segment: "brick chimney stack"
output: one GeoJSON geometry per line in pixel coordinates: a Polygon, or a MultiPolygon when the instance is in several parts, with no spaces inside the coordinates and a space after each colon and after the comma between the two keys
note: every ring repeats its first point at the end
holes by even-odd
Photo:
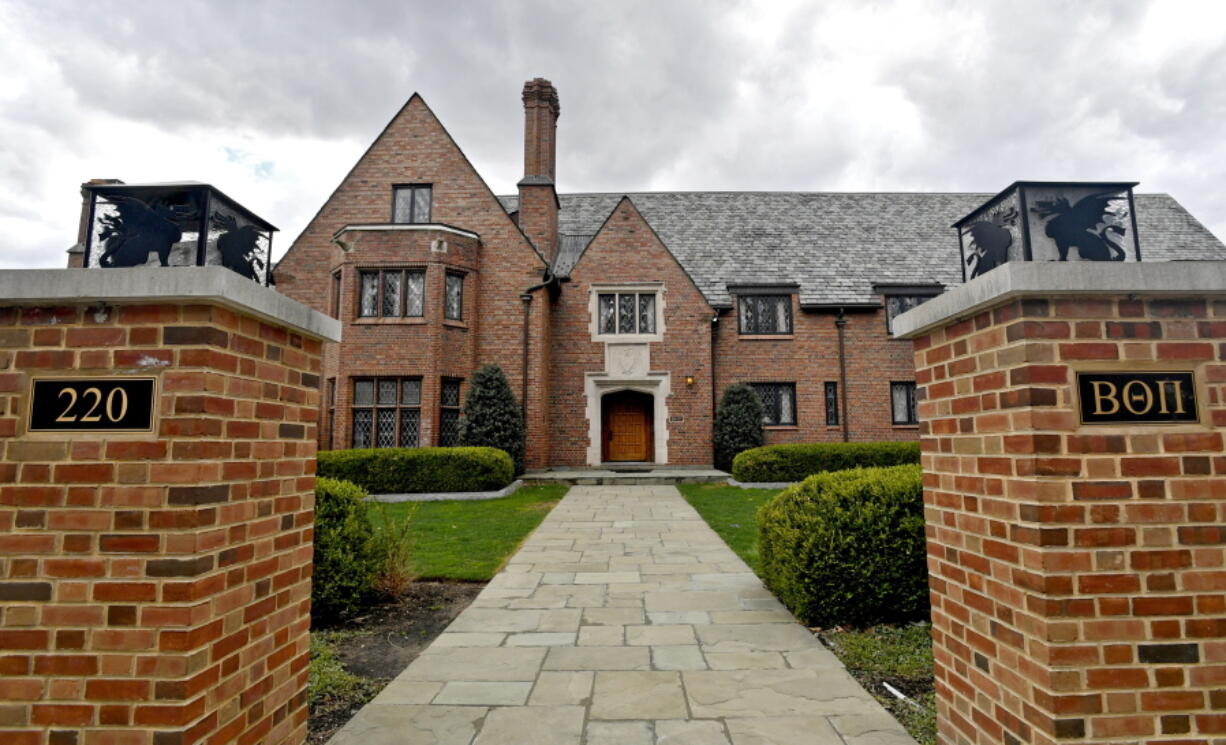
{"type": "Polygon", "coordinates": [[[556,254],[558,239],[558,203],[555,186],[556,168],[556,125],[560,110],[557,92],[551,82],[542,78],[536,78],[525,83],[522,95],[525,113],[524,148],[524,177],[519,183],[519,223],[521,228],[543,255],[552,262],[556,254]]]}

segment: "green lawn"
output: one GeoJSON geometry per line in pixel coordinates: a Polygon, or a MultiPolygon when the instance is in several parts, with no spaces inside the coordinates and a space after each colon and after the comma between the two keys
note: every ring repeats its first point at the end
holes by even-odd
{"type": "Polygon", "coordinates": [[[758,537],[756,515],[758,508],[780,491],[773,489],[748,489],[716,484],[682,484],[677,487],[686,499],[721,537],[756,573],[760,573],[757,545],[758,537]]]}
{"type": "Polygon", "coordinates": [[[378,504],[372,506],[372,521],[380,528],[387,519],[395,520],[409,517],[410,572],[419,579],[437,579],[483,581],[490,580],[530,532],[535,529],[569,488],[563,485],[523,486],[511,496],[492,500],[454,501],[378,504]]]}
{"type": "MultiPolygon", "coordinates": [[[[869,692],[882,703],[921,745],[932,745],[935,741],[935,696],[933,688],[933,664],[929,624],[919,624],[905,627],[879,627],[862,631],[846,630],[823,631],[821,635],[846,667],[869,692]],[[914,704],[898,700],[881,685],[884,680],[912,699],[914,704]]],[[[688,501],[720,536],[757,574],[761,574],[757,545],[757,509],[780,491],[768,489],[743,489],[726,485],[690,484],[677,487],[688,501]]]]}

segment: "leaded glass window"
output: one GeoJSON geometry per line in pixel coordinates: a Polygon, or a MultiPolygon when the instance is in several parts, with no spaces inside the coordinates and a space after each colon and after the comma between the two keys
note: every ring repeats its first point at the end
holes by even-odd
{"type": "Polygon", "coordinates": [[[327,378],[327,425],[326,440],[328,449],[333,449],[335,446],[335,418],[336,392],[336,378],[327,378]]]}
{"type": "Polygon", "coordinates": [[[788,294],[782,295],[743,295],[738,297],[739,317],[740,334],[792,334],[792,296],[788,294]]]}
{"type": "Polygon", "coordinates": [[[444,318],[452,320],[463,320],[463,288],[464,276],[456,273],[446,273],[444,318]]]}
{"type": "Polygon", "coordinates": [[[394,187],[394,200],[393,223],[429,223],[431,219],[432,193],[432,185],[424,184],[416,184],[394,187]]]}
{"type": "Polygon", "coordinates": [[[611,335],[652,334],[658,333],[656,292],[649,293],[601,293],[597,295],[598,333],[611,335]]]}
{"type": "Polygon", "coordinates": [[[379,272],[364,271],[359,273],[360,293],[359,317],[373,317],[378,315],[379,305],[378,301],[379,289],[379,272]]]}
{"type": "Polygon", "coordinates": [[[899,425],[918,424],[916,400],[916,384],[912,382],[892,382],[891,387],[891,396],[892,418],[894,424],[899,425]]]}
{"type": "Polygon", "coordinates": [[[461,380],[454,378],[443,378],[440,391],[440,411],[439,446],[446,447],[459,445],[460,425],[460,398],[461,380]]]}
{"type": "Polygon", "coordinates": [[[892,326],[895,317],[914,308],[936,296],[929,294],[921,295],[885,295],[885,303],[888,334],[893,333],[892,326]]]}
{"type": "Polygon", "coordinates": [[[796,425],[795,390],[795,383],[749,383],[750,387],[757,393],[763,404],[765,411],[764,424],[769,426],[776,425],[796,425]]]}
{"type": "Polygon", "coordinates": [[[638,297],[639,312],[638,325],[638,332],[644,334],[651,334],[655,333],[655,294],[640,294],[638,297]]]}
{"type": "Polygon", "coordinates": [[[402,272],[391,271],[382,273],[383,281],[382,308],[380,315],[387,317],[400,315],[401,298],[401,283],[403,276],[402,272]]]}
{"type": "Polygon", "coordinates": [[[331,314],[333,318],[340,319],[340,309],[342,282],[342,276],[339,270],[331,275],[332,279],[331,286],[331,314]]]}
{"type": "Polygon", "coordinates": [[[837,382],[825,382],[824,387],[824,393],[826,417],[826,425],[839,425],[839,414],[838,387],[837,382]]]}
{"type": "Polygon", "coordinates": [[[360,296],[359,317],[418,317],[423,315],[423,305],[425,274],[423,270],[403,269],[385,269],[381,270],[364,270],[359,273],[360,296]]]}
{"type": "Polygon", "coordinates": [[[420,401],[421,379],[416,378],[381,377],[354,380],[352,447],[357,448],[382,447],[417,447],[420,443],[420,401]]]}

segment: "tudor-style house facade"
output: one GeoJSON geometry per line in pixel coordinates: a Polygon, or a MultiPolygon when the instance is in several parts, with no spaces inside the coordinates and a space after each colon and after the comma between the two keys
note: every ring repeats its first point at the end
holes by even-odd
{"type": "MultiPolygon", "coordinates": [[[[557,91],[539,77],[525,84],[524,176],[516,196],[496,197],[420,96],[412,96],[351,170],[275,268],[277,289],[344,322],[343,340],[325,350],[321,448],[454,445],[468,377],[482,363],[499,364],[525,408],[528,468],[591,466],[619,461],[698,466],[712,463],[712,417],[720,393],[732,383],[750,382],[767,405],[767,442],[917,439],[916,386],[911,344],[891,337],[890,319],[963,279],[957,238],[949,226],[988,199],[985,194],[700,192],[561,194],[556,191],[557,91]]],[[[1226,258],[1226,248],[1168,195],[1136,195],[1136,217],[1147,260],[1226,258]]]]}

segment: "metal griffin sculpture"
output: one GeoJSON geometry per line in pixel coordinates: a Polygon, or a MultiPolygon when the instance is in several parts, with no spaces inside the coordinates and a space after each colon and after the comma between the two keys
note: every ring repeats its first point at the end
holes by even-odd
{"type": "Polygon", "coordinates": [[[972,224],[967,231],[971,237],[971,250],[965,261],[970,270],[970,278],[979,276],[1008,261],[1008,252],[1013,243],[1012,233],[1006,228],[1017,223],[1018,213],[1015,208],[992,213],[987,219],[972,224]]]}
{"type": "Polygon", "coordinates": [[[249,279],[259,281],[257,270],[264,269],[264,264],[258,256],[260,232],[256,226],[249,224],[239,227],[236,218],[230,215],[214,213],[211,217],[212,225],[224,231],[217,239],[216,244],[221,257],[222,265],[249,279]]]}
{"type": "Polygon", "coordinates": [[[103,241],[103,251],[99,258],[99,264],[104,267],[132,267],[147,264],[149,253],[156,252],[161,266],[169,266],[169,257],[172,249],[183,237],[180,221],[195,219],[195,210],[189,207],[169,206],[159,201],[150,203],[128,196],[112,195],[107,198],[116,208],[116,213],[99,217],[101,228],[99,239],[103,241]]]}
{"type": "Polygon", "coordinates": [[[1111,218],[1117,217],[1113,203],[1126,198],[1115,192],[1093,194],[1082,198],[1072,205],[1065,196],[1049,201],[1039,201],[1030,209],[1041,218],[1048,219],[1044,232],[1056,243],[1060,261],[1067,261],[1070,248],[1076,247],[1081,259],[1089,261],[1125,261],[1126,255],[1121,243],[1126,231],[1111,218]]]}

